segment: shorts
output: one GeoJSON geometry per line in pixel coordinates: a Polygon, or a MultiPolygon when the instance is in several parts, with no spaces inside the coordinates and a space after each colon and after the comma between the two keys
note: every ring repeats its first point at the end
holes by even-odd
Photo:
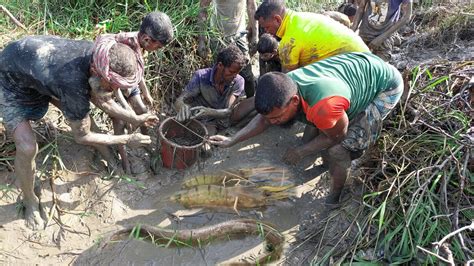
{"type": "Polygon", "coordinates": [[[123,96],[127,99],[140,94],[141,93],[139,87],[132,87],[134,88],[121,89],[123,96]]]}
{"type": "Polygon", "coordinates": [[[39,120],[47,113],[49,105],[50,96],[41,95],[33,100],[29,101],[29,99],[24,95],[8,90],[4,88],[0,84],[0,114],[3,118],[3,121],[8,132],[13,133],[16,128],[20,123],[24,121],[35,120],[39,120]]]}
{"type": "Polygon", "coordinates": [[[400,73],[391,65],[395,74],[393,79],[388,88],[380,92],[364,111],[358,114],[355,118],[350,121],[346,138],[342,142],[342,146],[349,151],[362,154],[368,147],[373,145],[377,140],[382,128],[383,121],[386,117],[397,104],[403,92],[403,80],[400,73]]]}

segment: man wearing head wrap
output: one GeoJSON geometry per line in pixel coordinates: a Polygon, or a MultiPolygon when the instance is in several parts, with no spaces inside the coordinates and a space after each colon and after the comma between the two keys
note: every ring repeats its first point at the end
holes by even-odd
{"type": "MultiPolygon", "coordinates": [[[[52,36],[29,36],[8,44],[0,54],[0,108],[8,133],[13,135],[16,148],[15,169],[23,195],[23,203],[27,225],[35,229],[40,229],[44,224],[44,217],[39,200],[33,190],[35,171],[35,159],[38,149],[35,136],[29,121],[41,119],[46,113],[50,102],[58,106],[69,121],[76,142],[96,147],[106,158],[110,159],[107,145],[120,144],[127,144],[133,146],[139,146],[146,145],[151,143],[150,137],[137,133],[130,135],[114,135],[98,134],[90,131],[90,101],[110,115],[136,125],[157,123],[157,117],[149,114],[137,115],[118,106],[108,92],[92,91],[88,81],[91,71],[90,67],[93,54],[93,42],[64,39],[52,36]]],[[[102,77],[98,80],[104,88],[137,86],[139,79],[132,74],[137,72],[137,62],[131,49],[124,45],[113,45],[109,51],[109,68],[105,67],[102,61],[99,65],[102,77]]]]}

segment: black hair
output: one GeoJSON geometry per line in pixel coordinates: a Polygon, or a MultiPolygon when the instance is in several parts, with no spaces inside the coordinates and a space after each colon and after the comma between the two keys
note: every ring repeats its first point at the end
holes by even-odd
{"type": "Polygon", "coordinates": [[[260,4],[255,13],[254,17],[257,21],[261,18],[266,19],[270,18],[273,14],[277,13],[278,14],[283,14],[285,10],[285,5],[284,0],[265,0],[260,4]]]}
{"type": "Polygon", "coordinates": [[[162,12],[151,12],[144,17],[141,24],[140,29],[140,33],[145,34],[154,39],[158,41],[163,45],[167,45],[172,40],[174,35],[173,30],[173,26],[168,15],[162,12]]]}
{"type": "Polygon", "coordinates": [[[262,54],[265,53],[270,53],[274,52],[274,50],[278,49],[278,42],[271,34],[265,33],[260,36],[257,46],[257,51],[262,54]]]}
{"type": "Polygon", "coordinates": [[[136,72],[138,67],[137,65],[137,61],[135,53],[130,47],[124,44],[120,43],[116,43],[111,47],[109,52],[110,60],[109,66],[111,70],[123,77],[128,77],[133,76],[136,72]]]}
{"type": "Polygon", "coordinates": [[[355,4],[349,3],[342,3],[338,8],[338,12],[340,12],[350,17],[355,15],[357,10],[357,6],[355,4]]]}
{"type": "Polygon", "coordinates": [[[290,100],[293,95],[297,94],[297,86],[295,82],[287,75],[283,73],[279,72],[269,72],[260,77],[257,84],[255,99],[255,107],[258,113],[264,115],[268,114],[275,108],[281,108],[288,104],[290,100]]]}
{"type": "Polygon", "coordinates": [[[224,66],[225,67],[229,67],[234,63],[236,63],[243,67],[247,64],[246,60],[242,52],[236,45],[232,44],[231,44],[226,47],[221,49],[217,55],[216,63],[217,63],[221,62],[224,66]]]}

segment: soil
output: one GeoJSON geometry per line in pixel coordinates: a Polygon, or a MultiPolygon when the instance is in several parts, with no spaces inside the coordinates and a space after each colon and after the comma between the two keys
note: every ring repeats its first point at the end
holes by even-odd
{"type": "MultiPolygon", "coordinates": [[[[34,231],[27,228],[19,215],[20,205],[17,200],[21,197],[14,173],[7,167],[0,169],[0,209],[0,264],[164,264],[202,265],[233,261],[242,258],[249,259],[259,251],[261,239],[251,238],[221,242],[206,247],[170,249],[158,247],[143,241],[129,240],[114,244],[104,250],[98,250],[97,245],[103,237],[125,225],[134,224],[145,224],[173,228],[195,228],[229,219],[244,218],[260,219],[269,222],[286,235],[285,256],[278,262],[292,265],[307,264],[313,257],[319,257],[332,247],[337,238],[351,221],[362,192],[356,170],[349,179],[343,194],[345,208],[337,211],[344,213],[336,220],[332,220],[327,229],[333,239],[325,239],[321,248],[316,248],[321,239],[302,241],[321,229],[320,221],[330,216],[333,211],[322,203],[330,188],[327,173],[317,156],[306,159],[294,166],[282,164],[281,158],[287,149],[301,144],[302,124],[296,124],[289,128],[274,127],[259,136],[228,149],[213,149],[211,159],[201,159],[189,169],[181,170],[158,168],[155,174],[150,169],[150,163],[155,156],[144,149],[131,150],[130,155],[133,177],[111,177],[105,173],[104,168],[92,149],[75,143],[67,132],[68,128],[59,128],[60,134],[41,134],[48,137],[46,142],[39,136],[40,148],[45,148],[39,155],[36,161],[41,177],[37,178],[41,191],[41,202],[50,217],[46,230],[34,231]],[[187,210],[169,200],[170,195],[181,189],[181,184],[184,179],[200,174],[214,172],[220,169],[233,169],[267,166],[286,168],[299,186],[299,193],[293,198],[262,209],[236,212],[230,209],[209,210],[199,209],[187,210]],[[53,139],[57,139],[58,157],[53,156],[45,147],[53,139]],[[65,169],[52,160],[59,157],[65,169]]],[[[470,39],[466,42],[457,42],[455,46],[439,46],[428,49],[419,49],[410,43],[392,55],[392,63],[401,70],[408,69],[413,65],[442,59],[453,60],[473,60],[474,48],[470,39]]],[[[46,117],[55,125],[63,119],[53,107],[46,117]]],[[[236,129],[231,129],[228,133],[235,133],[236,129]]],[[[155,147],[157,136],[153,136],[155,147]]],[[[376,252],[367,250],[368,255],[376,252]]]]}
{"type": "MultiPolygon", "coordinates": [[[[308,208],[294,208],[306,204],[305,199],[297,198],[279,203],[275,206],[236,213],[232,209],[194,210],[186,210],[181,206],[170,201],[169,197],[176,191],[181,189],[180,185],[184,179],[199,174],[215,172],[221,169],[233,169],[271,166],[288,169],[288,174],[295,177],[296,183],[300,185],[312,180],[309,184],[301,186],[301,192],[311,190],[312,204],[317,208],[321,208],[320,203],[315,202],[327,193],[328,185],[326,177],[313,180],[321,175],[322,169],[313,163],[316,158],[310,158],[301,165],[289,167],[281,163],[281,157],[286,149],[299,143],[303,129],[303,125],[295,125],[290,130],[277,127],[271,129],[267,133],[229,149],[214,149],[212,157],[206,160],[200,160],[192,167],[182,171],[160,168],[158,174],[152,174],[147,164],[150,156],[144,149],[130,151],[132,168],[143,168],[147,171],[129,178],[104,177],[105,173],[95,174],[101,170],[100,162],[95,162],[93,150],[84,146],[76,144],[71,139],[59,137],[58,146],[60,156],[67,170],[59,170],[53,176],[50,170],[41,179],[42,203],[48,214],[55,210],[46,230],[32,231],[25,227],[24,221],[18,216],[18,199],[20,195],[13,172],[4,171],[0,172],[0,183],[11,184],[12,189],[0,193],[0,209],[3,214],[0,218],[0,263],[68,264],[72,262],[82,264],[136,262],[152,261],[159,264],[176,263],[188,264],[193,261],[199,264],[212,264],[232,259],[259,245],[261,239],[249,238],[211,245],[198,252],[194,249],[173,249],[157,248],[150,244],[139,241],[127,241],[114,245],[99,253],[96,244],[100,239],[122,226],[137,223],[163,226],[169,228],[195,228],[208,224],[241,217],[260,219],[272,223],[280,230],[296,233],[299,219],[308,208]],[[200,256],[203,251],[207,256],[200,256]]],[[[43,169],[44,151],[37,159],[38,169],[43,169]]],[[[52,169],[51,162],[46,162],[46,169],[52,169]]]]}

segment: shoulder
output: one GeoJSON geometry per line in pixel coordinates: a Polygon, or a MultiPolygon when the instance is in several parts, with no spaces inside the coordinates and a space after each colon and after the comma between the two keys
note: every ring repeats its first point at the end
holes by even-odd
{"type": "Polygon", "coordinates": [[[210,78],[211,72],[212,72],[212,68],[203,68],[205,69],[200,69],[196,71],[195,70],[194,77],[197,78],[201,79],[210,78]]]}
{"type": "Polygon", "coordinates": [[[243,89],[245,82],[245,81],[243,77],[239,74],[237,74],[233,81],[234,81],[234,86],[242,87],[243,89]]]}
{"type": "Polygon", "coordinates": [[[238,83],[242,83],[244,82],[244,78],[239,74],[238,73],[234,79],[234,82],[238,83]]]}

